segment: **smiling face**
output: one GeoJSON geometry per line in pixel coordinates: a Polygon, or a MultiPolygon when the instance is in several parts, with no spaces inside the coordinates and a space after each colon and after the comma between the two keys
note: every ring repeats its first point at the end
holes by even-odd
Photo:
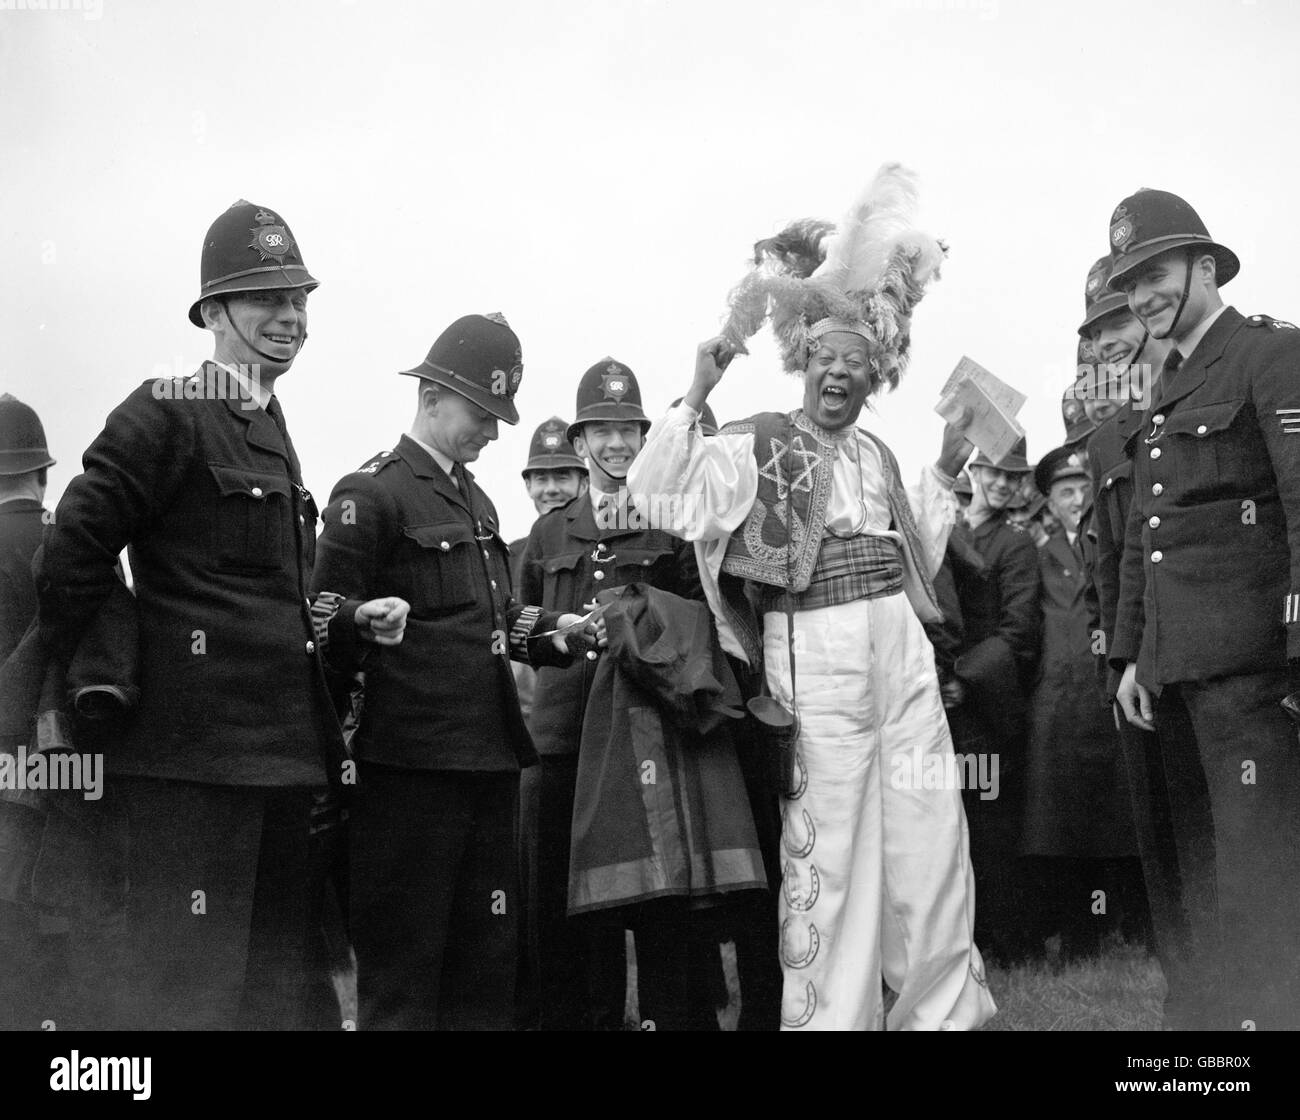
{"type": "Polygon", "coordinates": [[[581,431],[572,441],[578,454],[587,459],[592,483],[605,492],[615,491],[624,484],[631,463],[642,447],[644,436],[642,423],[635,421],[590,421],[583,424],[581,431]]]}
{"type": "Polygon", "coordinates": [[[1215,280],[1215,263],[1212,255],[1191,256],[1186,248],[1177,248],[1157,255],[1135,269],[1125,277],[1123,289],[1127,295],[1130,309],[1154,338],[1179,340],[1187,336],[1219,302],[1215,280]],[[1185,308],[1174,323],[1190,268],[1191,276],[1185,308]]]}
{"type": "Polygon", "coordinates": [[[420,407],[412,433],[417,438],[435,448],[455,462],[466,463],[475,461],[484,447],[498,438],[498,418],[457,392],[429,382],[422,382],[420,388],[420,407]]]}
{"type": "Polygon", "coordinates": [[[1048,505],[1052,512],[1069,532],[1077,531],[1082,512],[1091,496],[1091,482],[1085,477],[1068,477],[1052,482],[1048,496],[1048,505]]]}
{"type": "Polygon", "coordinates": [[[297,356],[307,334],[307,289],[295,288],[238,293],[204,301],[201,309],[205,324],[216,335],[215,360],[241,368],[258,367],[271,376],[287,370],[297,356]]]}
{"type": "Polygon", "coordinates": [[[839,331],[827,333],[819,339],[805,368],[803,410],[813,422],[828,430],[834,430],[854,424],[875,385],[867,342],[862,336],[848,332],[839,331]]]}
{"type": "Polygon", "coordinates": [[[1024,477],[1024,472],[1008,472],[995,467],[972,465],[968,469],[972,477],[973,487],[972,503],[978,502],[989,509],[1001,511],[1019,490],[1024,477]]]}
{"type": "Polygon", "coordinates": [[[526,486],[529,498],[533,501],[536,511],[540,515],[566,504],[586,490],[586,476],[576,468],[532,469],[527,473],[526,486]]]}

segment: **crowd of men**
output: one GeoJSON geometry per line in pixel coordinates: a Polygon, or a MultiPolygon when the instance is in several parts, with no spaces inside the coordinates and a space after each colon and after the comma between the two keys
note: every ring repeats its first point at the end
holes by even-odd
{"type": "MultiPolygon", "coordinates": [[[[467,467],[518,413],[522,344],[501,315],[467,315],[450,324],[415,368],[416,409],[405,435],[338,482],[322,513],[306,488],[275,389],[305,339],[311,275],[287,223],[276,212],[241,200],[212,223],[190,321],[214,334],[214,356],[178,388],[147,381],[112,412],[53,514],[42,505],[51,456],[34,410],[0,397],[0,741],[12,777],[29,756],[103,752],[103,795],[0,782],[0,1026],[165,1029],[337,1028],[343,1021],[333,978],[356,964],[356,1024],[365,1029],[623,1029],[632,943],[640,1026],[714,1030],[725,993],[718,944],[735,943],[743,1029],[776,1029],[781,1020],[782,773],[768,742],[738,705],[764,691],[757,667],[678,637],[709,616],[695,549],[633,502],[626,479],[651,427],[635,372],[607,356],[577,379],[574,421],[551,417],[537,427],[521,474],[539,517],[527,537],[507,545],[493,504],[467,467]],[[671,682],[651,649],[668,634],[678,641],[671,682]],[[635,587],[640,598],[610,625],[613,592],[635,587]],[[632,772],[616,747],[637,740],[632,772]],[[130,592],[118,558],[130,552],[130,592]]],[[[1032,464],[1024,441],[996,463],[979,451],[953,489],[963,507],[934,586],[944,618],[926,624],[963,786],[976,888],[976,943],[1000,962],[1095,952],[1107,931],[1147,940],[1165,972],[1165,1026],[1178,1029],[1300,1028],[1300,755],[1288,700],[1300,685],[1300,335],[1288,324],[1221,304],[1239,262],[1177,195],[1143,190],[1122,201],[1110,220],[1110,251],[1087,272],[1078,382],[1066,390],[1064,443],[1032,464]]],[[[706,405],[693,425],[706,439],[719,429],[706,405]]]]}

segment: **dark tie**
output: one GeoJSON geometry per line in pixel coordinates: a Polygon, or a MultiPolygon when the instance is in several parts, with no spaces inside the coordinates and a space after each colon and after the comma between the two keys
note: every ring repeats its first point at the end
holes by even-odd
{"type": "Polygon", "coordinates": [[[474,509],[470,485],[462,463],[454,461],[452,469],[451,476],[472,516],[474,516],[474,509]]]}
{"type": "Polygon", "coordinates": [[[266,408],[267,413],[274,423],[281,437],[289,463],[292,481],[297,485],[301,486],[302,479],[299,461],[288,433],[282,409],[276,397],[272,395],[269,399],[266,408]]]}
{"type": "Polygon", "coordinates": [[[1171,381],[1183,363],[1183,355],[1177,348],[1173,348],[1166,358],[1164,363],[1161,377],[1162,381],[1166,384],[1171,381]]]}

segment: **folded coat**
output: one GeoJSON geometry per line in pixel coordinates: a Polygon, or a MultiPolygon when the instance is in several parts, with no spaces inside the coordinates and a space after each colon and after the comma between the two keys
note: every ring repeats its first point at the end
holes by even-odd
{"type": "Polygon", "coordinates": [[[600,593],[598,602],[610,604],[605,619],[609,647],[599,661],[586,709],[580,748],[574,809],[569,886],[569,914],[675,896],[698,898],[747,889],[766,889],[767,881],[731,728],[743,717],[740,692],[717,638],[709,607],[638,582],[600,593]]]}

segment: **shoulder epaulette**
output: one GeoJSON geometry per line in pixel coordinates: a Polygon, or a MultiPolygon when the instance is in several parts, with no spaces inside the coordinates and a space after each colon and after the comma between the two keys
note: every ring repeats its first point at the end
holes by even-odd
{"type": "Polygon", "coordinates": [[[391,450],[385,450],[374,457],[358,469],[356,473],[375,474],[398,460],[398,456],[391,450]]]}
{"type": "Polygon", "coordinates": [[[1245,324],[1249,327],[1293,330],[1297,329],[1296,325],[1286,321],[1279,320],[1267,315],[1256,314],[1248,317],[1245,324]]]}

